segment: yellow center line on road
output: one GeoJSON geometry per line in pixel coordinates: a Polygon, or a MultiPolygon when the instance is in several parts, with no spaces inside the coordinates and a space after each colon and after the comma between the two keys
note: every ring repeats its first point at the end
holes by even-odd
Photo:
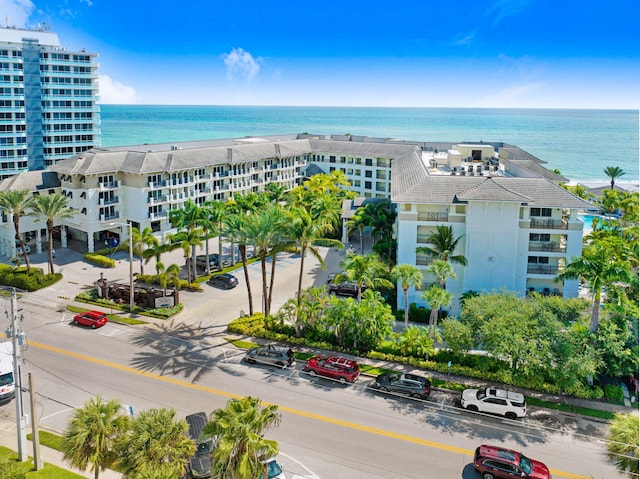
{"type": "MultiPolygon", "coordinates": [[[[394,432],[374,427],[362,425],[285,406],[278,405],[278,411],[312,419],[318,421],[368,433],[392,438],[420,445],[431,448],[460,454],[473,457],[474,452],[471,450],[394,432]]],[[[224,397],[238,399],[242,396],[224,391],[153,373],[148,372],[86,355],[77,353],[53,346],[35,342],[29,340],[27,345],[53,352],[125,372],[208,393],[224,397]]],[[[553,477],[562,477],[570,479],[590,479],[586,476],[555,470],[551,470],[553,477]]]]}

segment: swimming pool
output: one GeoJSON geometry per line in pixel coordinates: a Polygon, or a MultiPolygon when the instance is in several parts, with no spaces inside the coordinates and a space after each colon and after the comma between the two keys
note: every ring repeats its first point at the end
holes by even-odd
{"type": "Polygon", "coordinates": [[[601,215],[581,214],[580,215],[579,213],[578,218],[583,220],[584,222],[584,229],[587,230],[592,230],[593,228],[593,220],[597,218],[600,222],[601,221],[614,218],[605,216],[601,215]]]}

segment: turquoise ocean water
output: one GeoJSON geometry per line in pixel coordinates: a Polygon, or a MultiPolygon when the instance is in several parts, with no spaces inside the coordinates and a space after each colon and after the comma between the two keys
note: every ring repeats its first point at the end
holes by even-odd
{"type": "Polygon", "coordinates": [[[314,107],[188,106],[132,105],[101,105],[102,146],[117,146],[294,133],[333,134],[349,134],[422,141],[500,141],[516,145],[547,162],[549,168],[557,168],[568,178],[590,184],[607,183],[603,170],[607,166],[620,166],[626,173],[618,183],[637,186],[639,177],[639,110],[481,109],[440,108],[314,107]]]}

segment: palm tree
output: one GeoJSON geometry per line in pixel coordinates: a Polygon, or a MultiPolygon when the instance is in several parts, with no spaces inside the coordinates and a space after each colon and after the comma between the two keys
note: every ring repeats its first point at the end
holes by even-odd
{"type": "Polygon", "coordinates": [[[427,270],[430,273],[434,274],[436,277],[436,281],[439,287],[446,290],[446,282],[448,278],[455,278],[456,275],[451,265],[447,261],[438,259],[433,261],[432,261],[427,270]]]}
{"type": "MultiPolygon", "coordinates": [[[[170,224],[177,229],[178,233],[183,231],[187,232],[179,242],[181,247],[185,248],[185,256],[187,259],[187,268],[189,283],[197,277],[195,260],[196,252],[196,246],[201,245],[201,241],[195,239],[195,231],[199,228],[199,223],[203,216],[202,209],[192,201],[188,200],[182,209],[178,209],[170,210],[169,215],[170,224]],[[193,276],[190,274],[193,268],[193,276]]],[[[197,234],[199,236],[201,232],[200,229],[197,234]]]]}
{"type": "Polygon", "coordinates": [[[616,413],[615,417],[610,426],[610,430],[607,447],[609,457],[616,465],[617,469],[621,472],[626,473],[632,478],[638,478],[640,462],[640,448],[638,444],[638,432],[640,428],[640,421],[637,414],[630,414],[616,413]]]}
{"type": "Polygon", "coordinates": [[[76,410],[69,424],[63,439],[62,447],[65,459],[69,461],[73,466],[84,470],[90,463],[95,479],[98,479],[100,470],[104,470],[112,466],[118,458],[117,442],[121,436],[127,432],[130,426],[130,417],[121,413],[121,405],[119,401],[113,400],[105,402],[98,396],[86,402],[82,408],[76,410]]]}
{"type": "Polygon", "coordinates": [[[449,225],[438,225],[435,232],[430,233],[426,240],[432,246],[420,247],[416,248],[416,252],[423,253],[432,258],[439,259],[455,264],[466,266],[467,262],[465,255],[454,255],[455,251],[462,237],[454,238],[453,231],[453,227],[449,225]]]}
{"type": "Polygon", "coordinates": [[[167,239],[171,245],[172,250],[180,248],[183,249],[186,262],[189,283],[195,280],[197,276],[195,256],[195,248],[202,245],[202,231],[199,229],[195,229],[191,228],[171,235],[167,235],[167,239]],[[191,274],[193,270],[193,275],[191,274]]]}
{"type": "Polygon", "coordinates": [[[631,282],[631,274],[628,262],[618,256],[617,252],[602,241],[591,243],[583,249],[582,256],[575,258],[555,277],[554,281],[562,281],[566,279],[580,279],[586,282],[589,286],[593,295],[590,330],[595,333],[599,327],[600,306],[602,291],[616,288],[616,284],[621,281],[626,282],[631,282]]]}
{"type": "Polygon", "coordinates": [[[161,262],[156,262],[156,268],[158,272],[158,280],[159,284],[163,289],[164,294],[166,297],[167,287],[170,283],[175,287],[179,278],[180,266],[176,264],[172,264],[165,268],[164,264],[161,262]]]}
{"type": "Polygon", "coordinates": [[[452,298],[452,293],[449,292],[435,284],[434,284],[423,293],[423,297],[429,304],[431,308],[431,311],[429,319],[429,326],[432,332],[432,338],[436,340],[436,334],[437,322],[440,308],[450,305],[452,298]]]}
{"type": "Polygon", "coordinates": [[[213,411],[208,424],[204,428],[201,434],[213,437],[215,446],[212,458],[212,479],[250,479],[267,476],[263,461],[277,455],[279,449],[277,441],[263,438],[264,432],[278,425],[280,418],[277,405],[262,406],[259,398],[246,397],[239,399],[231,399],[224,408],[213,411]]]}
{"type": "Polygon", "coordinates": [[[5,211],[12,216],[16,239],[19,243],[25,259],[27,270],[30,270],[30,261],[26,251],[26,246],[20,231],[19,225],[21,217],[26,215],[32,205],[34,198],[29,190],[10,190],[0,192],[0,209],[5,211]]]}
{"type": "Polygon", "coordinates": [[[133,248],[135,255],[140,259],[140,275],[144,275],[144,267],[143,267],[145,255],[145,251],[148,249],[157,247],[159,243],[158,239],[154,236],[153,231],[150,227],[145,227],[141,232],[138,228],[132,227],[132,234],[133,248]]]}
{"type": "Polygon", "coordinates": [[[148,477],[181,477],[185,472],[188,459],[195,453],[196,445],[188,436],[189,426],[185,420],[176,418],[176,410],[172,409],[161,408],[143,411],[132,421],[130,431],[121,439],[120,446],[121,455],[118,464],[128,479],[138,479],[148,477]],[[151,476],[152,471],[155,475],[151,476]]]}
{"type": "Polygon", "coordinates": [[[314,220],[308,210],[302,207],[292,207],[287,213],[290,219],[290,225],[287,231],[287,235],[296,242],[300,250],[301,261],[300,264],[300,271],[298,280],[297,299],[298,304],[300,304],[302,288],[302,280],[304,272],[304,263],[307,251],[310,251],[320,264],[323,270],[326,269],[324,260],[315,246],[314,242],[320,240],[325,244],[342,248],[343,246],[340,241],[327,238],[323,236],[330,231],[332,227],[330,223],[319,220],[314,220]]]}
{"type": "Polygon", "coordinates": [[[69,198],[59,193],[43,195],[34,196],[34,200],[31,204],[32,212],[29,214],[40,216],[46,218],[48,246],[48,257],[49,273],[54,274],[53,251],[53,231],[55,219],[65,219],[73,217],[78,211],[68,206],[69,198]]]}
{"type": "Polygon", "coordinates": [[[340,282],[345,280],[357,284],[357,299],[361,300],[363,287],[373,288],[378,287],[393,287],[393,284],[385,277],[387,273],[385,266],[380,260],[378,255],[374,253],[364,255],[348,254],[341,262],[343,273],[336,276],[335,281],[340,282]]]}
{"type": "MultiPolygon", "coordinates": [[[[246,231],[246,225],[248,220],[246,215],[237,213],[227,217],[225,221],[225,228],[226,235],[230,238],[232,242],[237,243],[241,258],[245,278],[245,282],[247,289],[249,309],[249,315],[253,315],[254,311],[253,304],[253,296],[247,260],[246,249],[248,239],[248,235],[246,231]]],[[[221,268],[222,262],[222,257],[220,254],[219,259],[219,265],[221,268]]]]}
{"type": "Polygon", "coordinates": [[[625,172],[619,167],[607,166],[604,170],[605,175],[611,179],[610,186],[611,184],[610,189],[613,190],[615,184],[615,180],[625,175],[625,172]]]}
{"type": "Polygon", "coordinates": [[[346,225],[350,233],[353,229],[357,229],[359,233],[360,245],[360,252],[363,256],[364,252],[364,229],[367,224],[367,220],[364,208],[360,207],[354,213],[346,222],[346,225]]]}
{"type": "Polygon", "coordinates": [[[411,355],[418,358],[427,358],[435,352],[433,342],[429,336],[429,330],[425,328],[416,326],[410,326],[404,330],[402,334],[397,335],[396,340],[399,344],[402,355],[407,356],[411,355]]]}
{"type": "Polygon", "coordinates": [[[409,315],[408,290],[411,286],[418,287],[422,285],[423,279],[421,270],[413,265],[405,264],[401,264],[393,267],[391,274],[392,279],[400,284],[403,291],[404,307],[404,326],[406,330],[410,326],[408,321],[409,315]]]}

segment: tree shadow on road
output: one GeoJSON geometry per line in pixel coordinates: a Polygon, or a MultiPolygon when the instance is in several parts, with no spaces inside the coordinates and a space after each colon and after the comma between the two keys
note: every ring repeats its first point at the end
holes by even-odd
{"type": "Polygon", "coordinates": [[[196,383],[210,370],[214,367],[219,359],[225,355],[223,349],[209,344],[206,340],[216,334],[218,328],[210,326],[195,325],[172,321],[157,326],[142,329],[134,337],[133,344],[146,350],[138,352],[131,362],[132,367],[144,371],[154,372],[163,375],[177,375],[196,383]]]}

